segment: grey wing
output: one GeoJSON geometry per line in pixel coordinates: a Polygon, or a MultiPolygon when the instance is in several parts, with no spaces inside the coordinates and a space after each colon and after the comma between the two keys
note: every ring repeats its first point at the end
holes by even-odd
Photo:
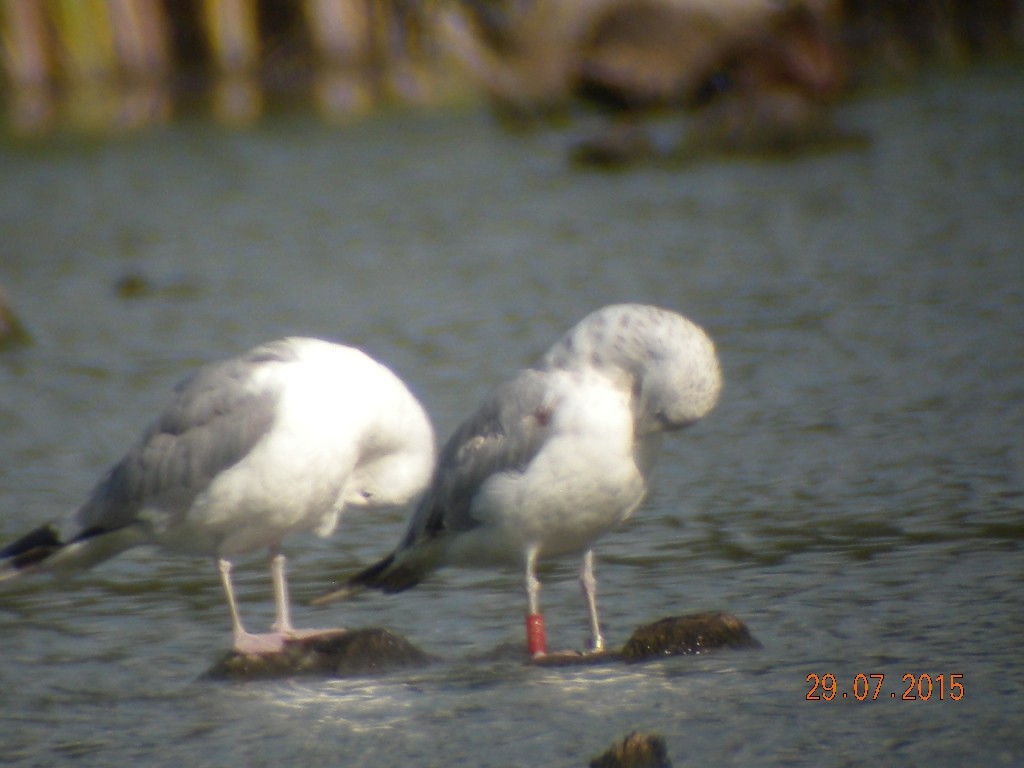
{"type": "Polygon", "coordinates": [[[272,427],[279,394],[274,377],[263,377],[267,383],[257,384],[253,374],[262,366],[294,359],[288,346],[279,344],[257,348],[245,356],[207,365],[175,386],[170,403],[123,458],[107,472],[75,515],[79,539],[131,525],[142,508],[151,506],[184,512],[217,474],[239,462],[272,427]]]}
{"type": "Polygon", "coordinates": [[[483,484],[496,474],[522,472],[541,449],[547,437],[552,405],[548,374],[531,369],[522,372],[515,378],[498,387],[476,412],[458,428],[442,449],[431,486],[418,505],[401,548],[409,547],[421,538],[433,538],[447,531],[468,530],[478,523],[472,516],[472,502],[483,484]]]}

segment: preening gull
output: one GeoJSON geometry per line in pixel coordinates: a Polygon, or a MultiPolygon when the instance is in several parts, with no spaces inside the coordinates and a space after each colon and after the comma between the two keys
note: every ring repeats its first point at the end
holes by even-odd
{"type": "Polygon", "coordinates": [[[630,516],[644,496],[662,436],[696,422],[714,408],[722,385],[714,344],[700,327],[674,312],[646,305],[623,304],[605,307],[585,317],[532,366],[494,390],[478,410],[457,429],[443,449],[430,486],[413,513],[405,537],[391,555],[349,579],[345,587],[314,602],[324,603],[367,587],[395,593],[414,586],[434,570],[445,564],[476,566],[510,565],[524,569],[527,598],[527,645],[531,655],[546,653],[546,642],[538,598],[537,564],[540,559],[571,554],[582,554],[581,584],[589,612],[592,651],[604,649],[596,603],[592,548],[600,537],[630,516]]]}
{"type": "Polygon", "coordinates": [[[174,552],[211,557],[216,561],[231,614],[234,648],[243,654],[278,650],[286,639],[302,635],[291,623],[282,540],[288,533],[312,531],[324,538],[332,533],[344,508],[404,505],[427,485],[435,460],[432,427],[420,403],[393,372],[357,349],[310,338],[288,338],[259,346],[240,356],[204,366],[176,386],[169,404],[118,464],[112,467],[93,489],[86,501],[59,526],[44,525],[0,550],[0,581],[30,570],[69,572],[89,567],[138,545],[155,544],[174,552]],[[277,617],[270,634],[249,634],[243,628],[232,586],[230,556],[265,549],[269,551],[277,617]]]}

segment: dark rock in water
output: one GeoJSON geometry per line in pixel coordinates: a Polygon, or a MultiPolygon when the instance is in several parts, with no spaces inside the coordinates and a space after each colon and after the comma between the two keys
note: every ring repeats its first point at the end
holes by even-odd
{"type": "Polygon", "coordinates": [[[608,751],[590,761],[590,768],[671,768],[664,738],[657,734],[634,732],[615,744],[608,751]]]}
{"type": "Polygon", "coordinates": [[[743,622],[731,614],[713,613],[703,613],[684,616],[665,618],[650,624],[638,627],[618,655],[625,661],[635,662],[675,655],[693,655],[726,648],[760,648],[760,644],[751,634],[743,622]]]}
{"type": "Polygon", "coordinates": [[[654,660],[675,655],[694,655],[724,649],[760,648],[761,644],[754,638],[741,620],[730,614],[709,612],[682,616],[665,618],[649,624],[639,626],[621,650],[585,653],[573,652],[554,652],[530,659],[533,665],[552,666],[592,665],[613,662],[625,662],[634,663],[654,660]]]}
{"type": "Polygon", "coordinates": [[[30,344],[31,337],[24,325],[23,325],[6,299],[1,288],[0,291],[0,351],[30,344]]]}
{"type": "Polygon", "coordinates": [[[156,291],[150,280],[141,274],[136,272],[130,272],[122,275],[115,281],[114,288],[115,295],[119,298],[126,299],[136,299],[150,296],[156,291]]]}
{"type": "Polygon", "coordinates": [[[200,293],[200,287],[187,277],[161,281],[157,281],[140,272],[128,271],[115,280],[113,287],[114,294],[117,298],[127,300],[137,300],[157,297],[172,299],[187,299],[196,298],[200,293]]]}
{"type": "Polygon", "coordinates": [[[204,674],[202,679],[217,680],[254,680],[308,675],[313,676],[339,678],[380,674],[399,669],[423,666],[434,661],[431,657],[402,637],[381,628],[363,628],[349,631],[336,630],[288,641],[280,652],[251,655],[231,651],[204,674]]]}
{"type": "MultiPolygon", "coordinates": [[[[424,666],[437,660],[404,638],[381,627],[349,630],[331,630],[287,642],[280,652],[247,655],[231,650],[202,676],[208,680],[251,680],[303,676],[338,678],[379,675],[397,670],[424,666]]],[[[573,651],[549,653],[529,660],[531,664],[543,666],[568,666],[623,662],[633,663],[658,659],[674,655],[692,655],[727,648],[761,648],[740,619],[729,614],[703,613],[687,616],[671,617],[638,627],[621,650],[583,653],[573,651]]]]}
{"type": "Polygon", "coordinates": [[[570,148],[570,160],[576,165],[609,169],[621,168],[641,161],[661,159],[664,154],[654,141],[649,131],[644,127],[629,123],[620,123],[612,122],[602,130],[581,139],[570,148]]]}

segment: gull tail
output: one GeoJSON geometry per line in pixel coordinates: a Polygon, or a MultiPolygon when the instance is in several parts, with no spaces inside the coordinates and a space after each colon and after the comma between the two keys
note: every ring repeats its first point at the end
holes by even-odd
{"type": "Polygon", "coordinates": [[[129,548],[146,542],[145,534],[135,526],[112,529],[96,527],[89,528],[67,541],[63,541],[57,528],[50,523],[35,529],[0,550],[0,582],[17,577],[21,574],[37,570],[64,573],[87,569],[120,553],[129,548]]]}
{"type": "Polygon", "coordinates": [[[405,562],[406,558],[400,557],[397,552],[393,552],[383,559],[349,578],[343,587],[335,591],[316,598],[312,601],[312,605],[321,605],[350,598],[366,589],[378,589],[386,593],[397,593],[413,587],[420,583],[424,575],[422,571],[405,562]]]}
{"type": "Polygon", "coordinates": [[[0,549],[0,581],[14,578],[24,572],[34,570],[66,546],[60,539],[58,530],[53,525],[45,525],[33,530],[15,541],[0,549]]]}

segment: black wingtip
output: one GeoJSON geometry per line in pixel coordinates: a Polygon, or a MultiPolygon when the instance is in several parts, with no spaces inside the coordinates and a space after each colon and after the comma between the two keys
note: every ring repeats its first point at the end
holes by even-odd
{"type": "Polygon", "coordinates": [[[354,588],[381,588],[381,579],[393,564],[396,556],[392,553],[373,565],[350,577],[346,582],[349,587],[354,588]]]}
{"type": "Polygon", "coordinates": [[[32,531],[11,543],[0,549],[0,559],[3,563],[4,569],[10,572],[17,572],[27,569],[44,561],[65,546],[60,539],[57,529],[51,525],[44,525],[32,531]]]}
{"type": "Polygon", "coordinates": [[[416,586],[420,583],[422,576],[418,571],[404,564],[400,561],[396,562],[396,553],[392,553],[377,563],[358,573],[348,579],[347,583],[350,588],[372,588],[381,590],[387,594],[401,592],[416,586]]]}
{"type": "Polygon", "coordinates": [[[386,593],[400,592],[415,586],[420,582],[421,577],[411,569],[400,564],[395,566],[396,554],[392,553],[378,562],[350,577],[342,588],[314,599],[311,604],[321,605],[349,598],[366,589],[378,589],[386,593]]]}

